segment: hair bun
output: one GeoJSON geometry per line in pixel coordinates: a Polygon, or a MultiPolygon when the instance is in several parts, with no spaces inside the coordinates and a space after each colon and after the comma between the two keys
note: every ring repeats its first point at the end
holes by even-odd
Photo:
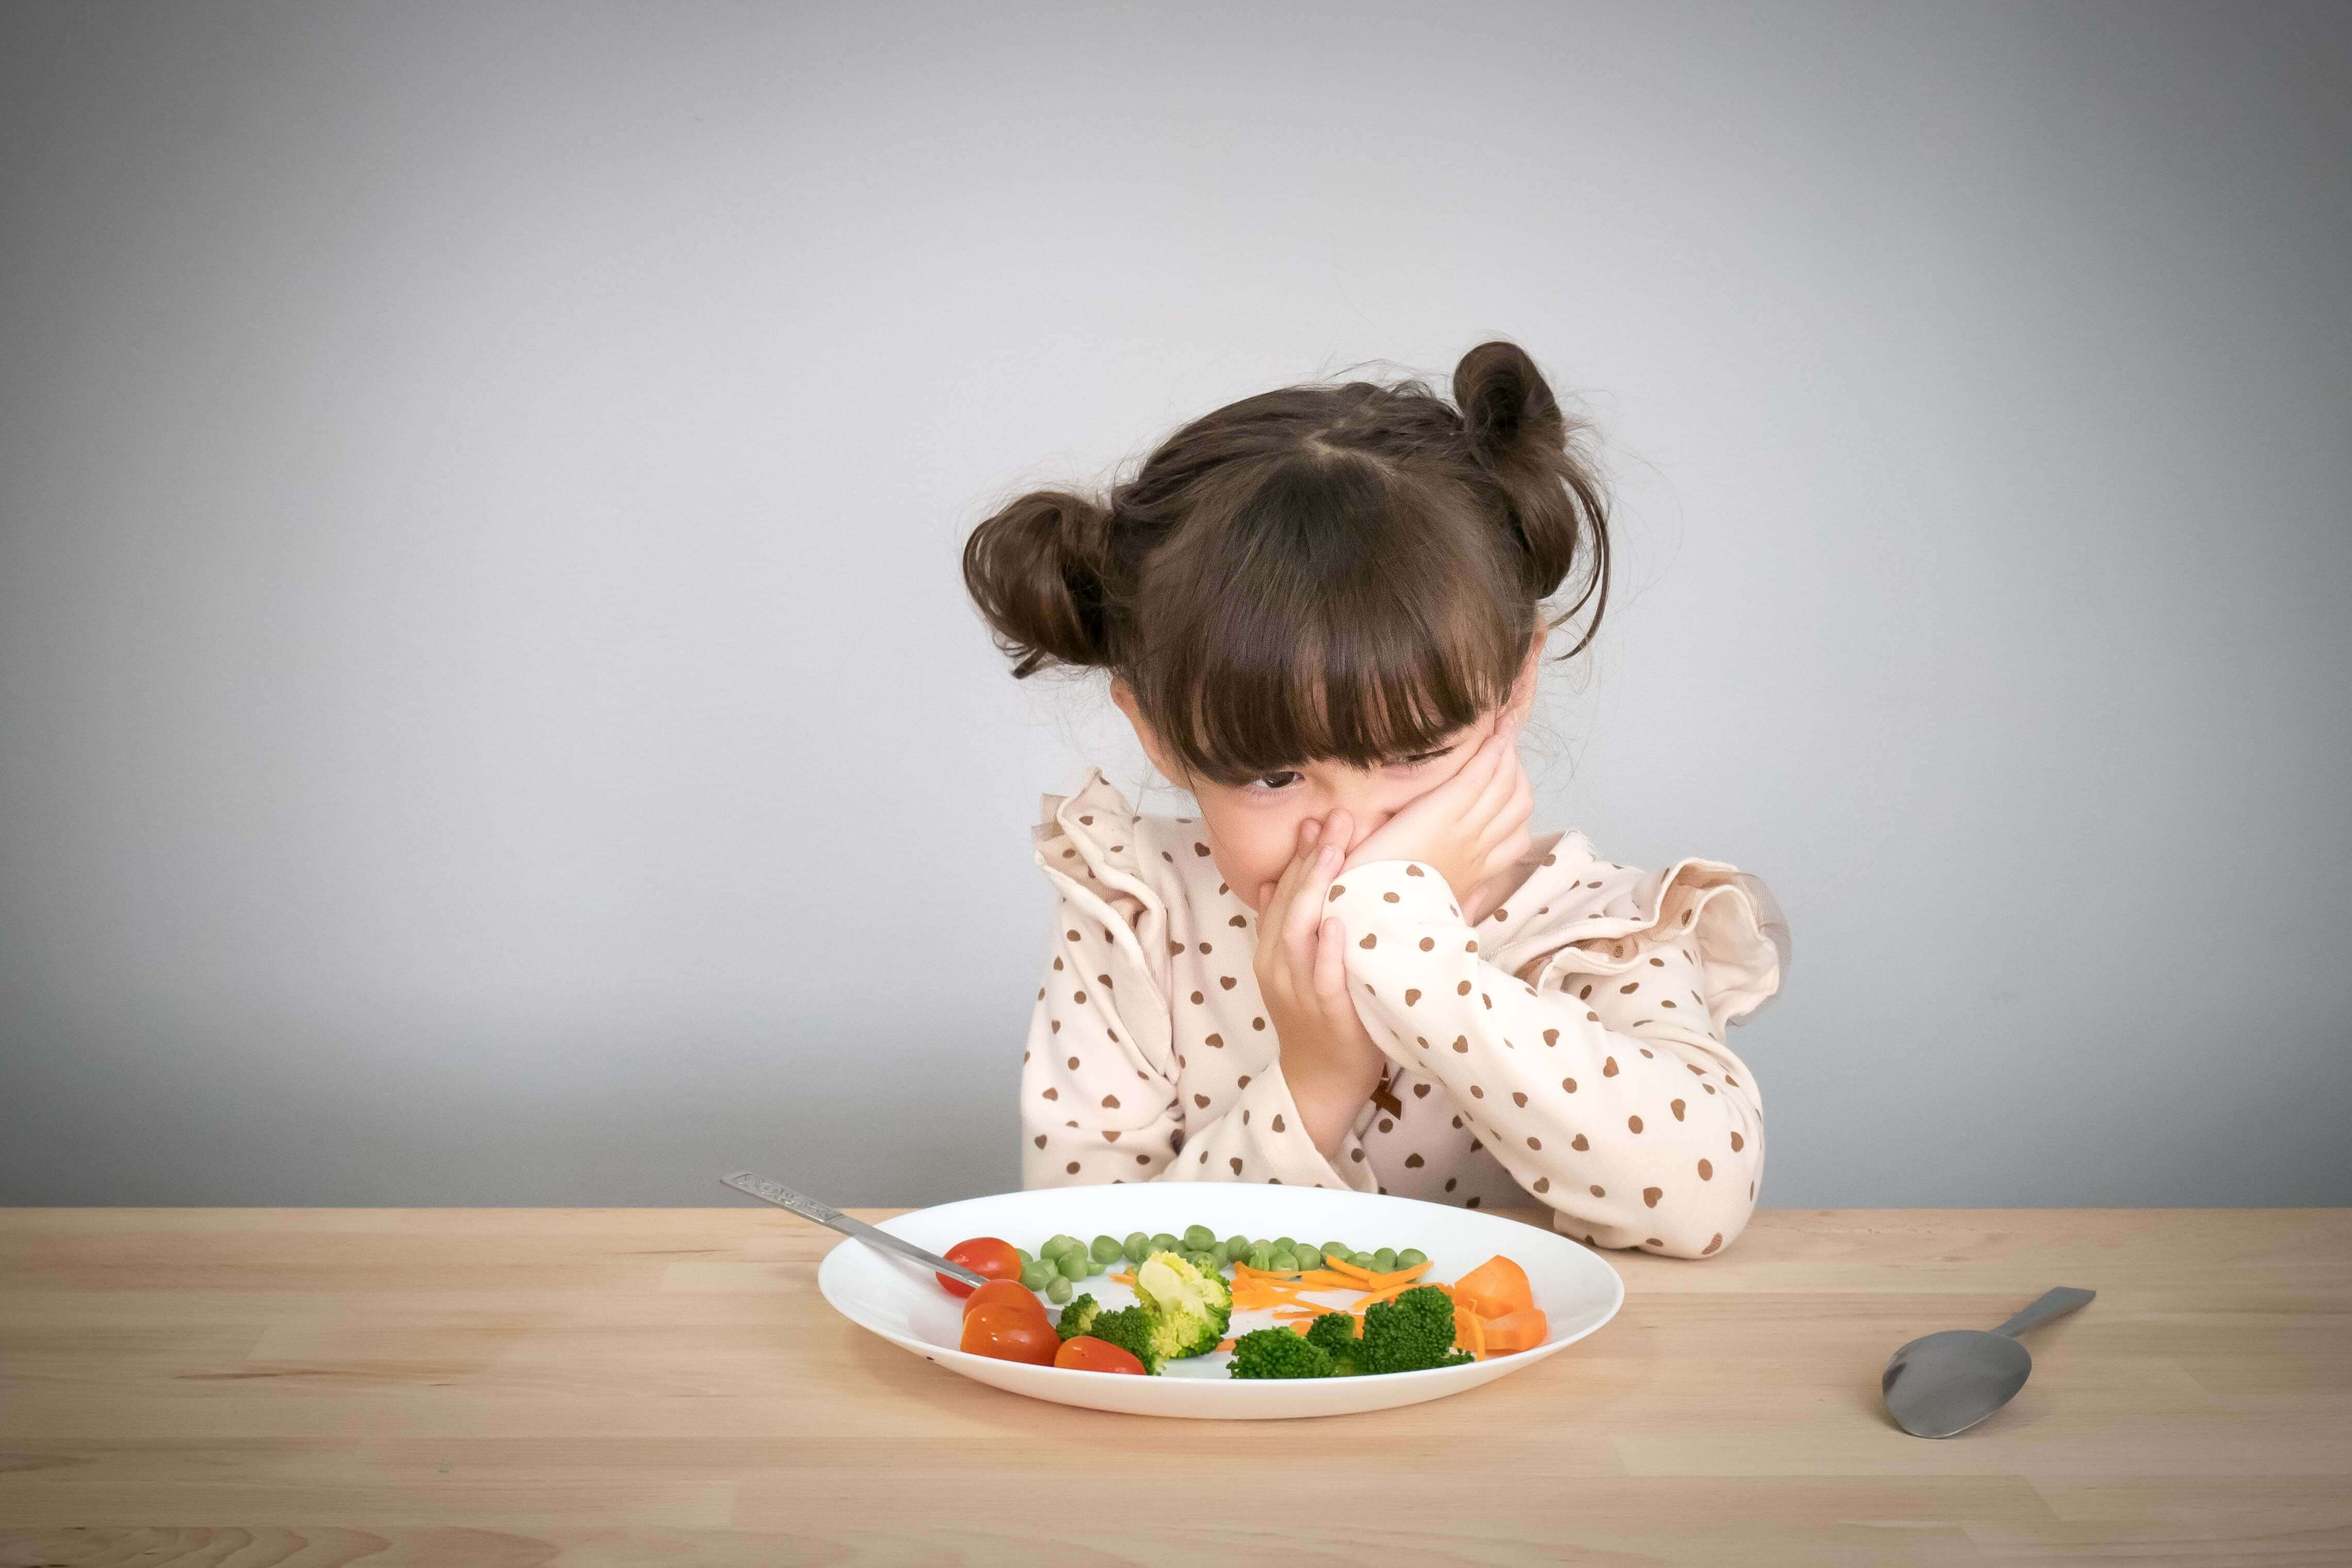
{"type": "Polygon", "coordinates": [[[1102,593],[1110,513],[1100,502],[1067,492],[1045,490],[1024,494],[978,525],[963,546],[962,570],[967,590],[983,614],[1002,651],[1017,660],[1012,674],[1024,678],[1050,662],[1087,668],[1108,661],[1102,593]]]}
{"type": "Polygon", "coordinates": [[[1469,455],[1495,479],[1507,501],[1514,534],[1523,549],[1529,582],[1540,598],[1554,593],[1582,555],[1589,559],[1590,577],[1570,614],[1599,588],[1605,606],[1608,546],[1604,492],[1584,443],[1591,425],[1567,417],[1538,367],[1520,346],[1499,339],[1471,349],[1458,363],[1454,378],[1454,399],[1461,412],[1469,455]]]}
{"type": "Polygon", "coordinates": [[[1508,340],[1493,340],[1474,348],[1459,361],[1454,378],[1454,399],[1461,411],[1472,455],[1481,465],[1496,470],[1513,465],[1522,445],[1531,441],[1559,445],[1566,434],[1561,412],[1545,379],[1523,349],[1508,340]]]}

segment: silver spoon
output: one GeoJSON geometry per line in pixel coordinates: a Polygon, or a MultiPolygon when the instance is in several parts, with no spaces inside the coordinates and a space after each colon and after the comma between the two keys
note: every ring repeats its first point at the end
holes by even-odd
{"type": "Polygon", "coordinates": [[[922,1264],[929,1269],[976,1286],[989,1282],[989,1277],[919,1247],[756,1174],[745,1170],[720,1178],[723,1184],[762,1200],[788,1209],[827,1228],[922,1264]]]}
{"type": "Polygon", "coordinates": [[[2032,1364],[2029,1351],[2012,1336],[2095,1300],[2094,1291],[2063,1287],[2052,1290],[1991,1332],[1970,1330],[1942,1331],[1907,1342],[1894,1354],[1882,1376],[1882,1391],[1888,1410],[1904,1431],[1924,1437],[1950,1437],[1985,1419],[2012,1398],[2027,1381],[2032,1364]]]}

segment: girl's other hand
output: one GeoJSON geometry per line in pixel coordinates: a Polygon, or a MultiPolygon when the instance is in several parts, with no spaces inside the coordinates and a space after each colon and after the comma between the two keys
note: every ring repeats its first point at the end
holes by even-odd
{"type": "Polygon", "coordinates": [[[1341,1136],[1378,1082],[1386,1060],[1368,1033],[1347,991],[1344,955],[1347,935],[1339,920],[1321,916],[1352,825],[1346,811],[1338,810],[1327,819],[1302,821],[1295,856],[1263,901],[1254,969],[1277,1035],[1282,1070],[1310,1134],[1328,1159],[1334,1156],[1341,1136]]]}
{"type": "Polygon", "coordinates": [[[1412,860],[1435,867],[1446,880],[1466,923],[1474,924],[1488,911],[1479,890],[1525,854],[1531,844],[1532,787],[1517,752],[1518,723],[1507,717],[1456,774],[1402,808],[1348,856],[1342,870],[1381,860],[1412,860]]]}

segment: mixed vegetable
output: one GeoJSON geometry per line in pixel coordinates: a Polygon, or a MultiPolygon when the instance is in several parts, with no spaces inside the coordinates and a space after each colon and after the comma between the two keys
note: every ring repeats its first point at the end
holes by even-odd
{"type": "Polygon", "coordinates": [[[966,1239],[945,1255],[988,1279],[977,1287],[939,1273],[943,1288],[966,1300],[961,1349],[975,1354],[1075,1369],[1158,1375],[1168,1361],[1232,1350],[1231,1375],[1237,1378],[1290,1378],[1384,1374],[1463,1364],[1540,1345],[1549,1331],[1522,1267],[1499,1254],[1449,1285],[1421,1282],[1432,1261],[1417,1249],[1358,1251],[1339,1241],[1312,1248],[1291,1239],[1218,1238],[1204,1226],[1176,1234],[1050,1238],[1034,1255],[994,1237],[966,1239]],[[1113,1312],[1075,1286],[1098,1275],[1134,1289],[1137,1303],[1113,1312]],[[1226,1338],[1234,1311],[1270,1308],[1280,1325],[1226,1338]],[[1334,1291],[1362,1293],[1353,1311],[1316,1305],[1306,1295],[1334,1291]],[[1049,1322],[1039,1293],[1063,1310],[1049,1322]]]}

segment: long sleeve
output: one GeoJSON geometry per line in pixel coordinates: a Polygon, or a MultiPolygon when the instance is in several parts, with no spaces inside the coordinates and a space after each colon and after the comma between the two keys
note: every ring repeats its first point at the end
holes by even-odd
{"type": "Polygon", "coordinates": [[[1325,1159],[1306,1130],[1273,1051],[1260,1061],[1213,1030],[1188,1049],[1213,1052],[1218,1071],[1184,1072],[1188,1062],[1171,1012],[1171,954],[1185,950],[1166,899],[1135,870],[1133,821],[1102,832],[1108,809],[1098,805],[1082,816],[1067,807],[1062,814],[1075,833],[1051,830],[1039,838],[1037,861],[1057,889],[1055,917],[1024,1051],[1020,1092],[1024,1188],[1150,1181],[1245,1181],[1374,1190],[1376,1181],[1352,1133],[1341,1146],[1342,1169],[1325,1159]]]}
{"type": "Polygon", "coordinates": [[[1350,990],[1372,1039],[1403,1069],[1439,1079],[1475,1134],[1521,1186],[1557,1210],[1556,1227],[1606,1247],[1635,1247],[1693,1259],[1714,1254],[1736,1239],[1752,1211],[1763,1155],[1760,1101],[1744,1063],[1725,1046],[1716,1010],[1750,976],[1743,972],[1711,980],[1697,923],[1709,895],[1738,896],[1701,876],[1680,887],[1670,873],[1658,907],[1664,919],[1604,954],[1570,944],[1511,973],[1480,955],[1478,935],[1463,922],[1444,880],[1431,867],[1398,860],[1352,867],[1333,888],[1328,909],[1346,927],[1350,990]]]}

